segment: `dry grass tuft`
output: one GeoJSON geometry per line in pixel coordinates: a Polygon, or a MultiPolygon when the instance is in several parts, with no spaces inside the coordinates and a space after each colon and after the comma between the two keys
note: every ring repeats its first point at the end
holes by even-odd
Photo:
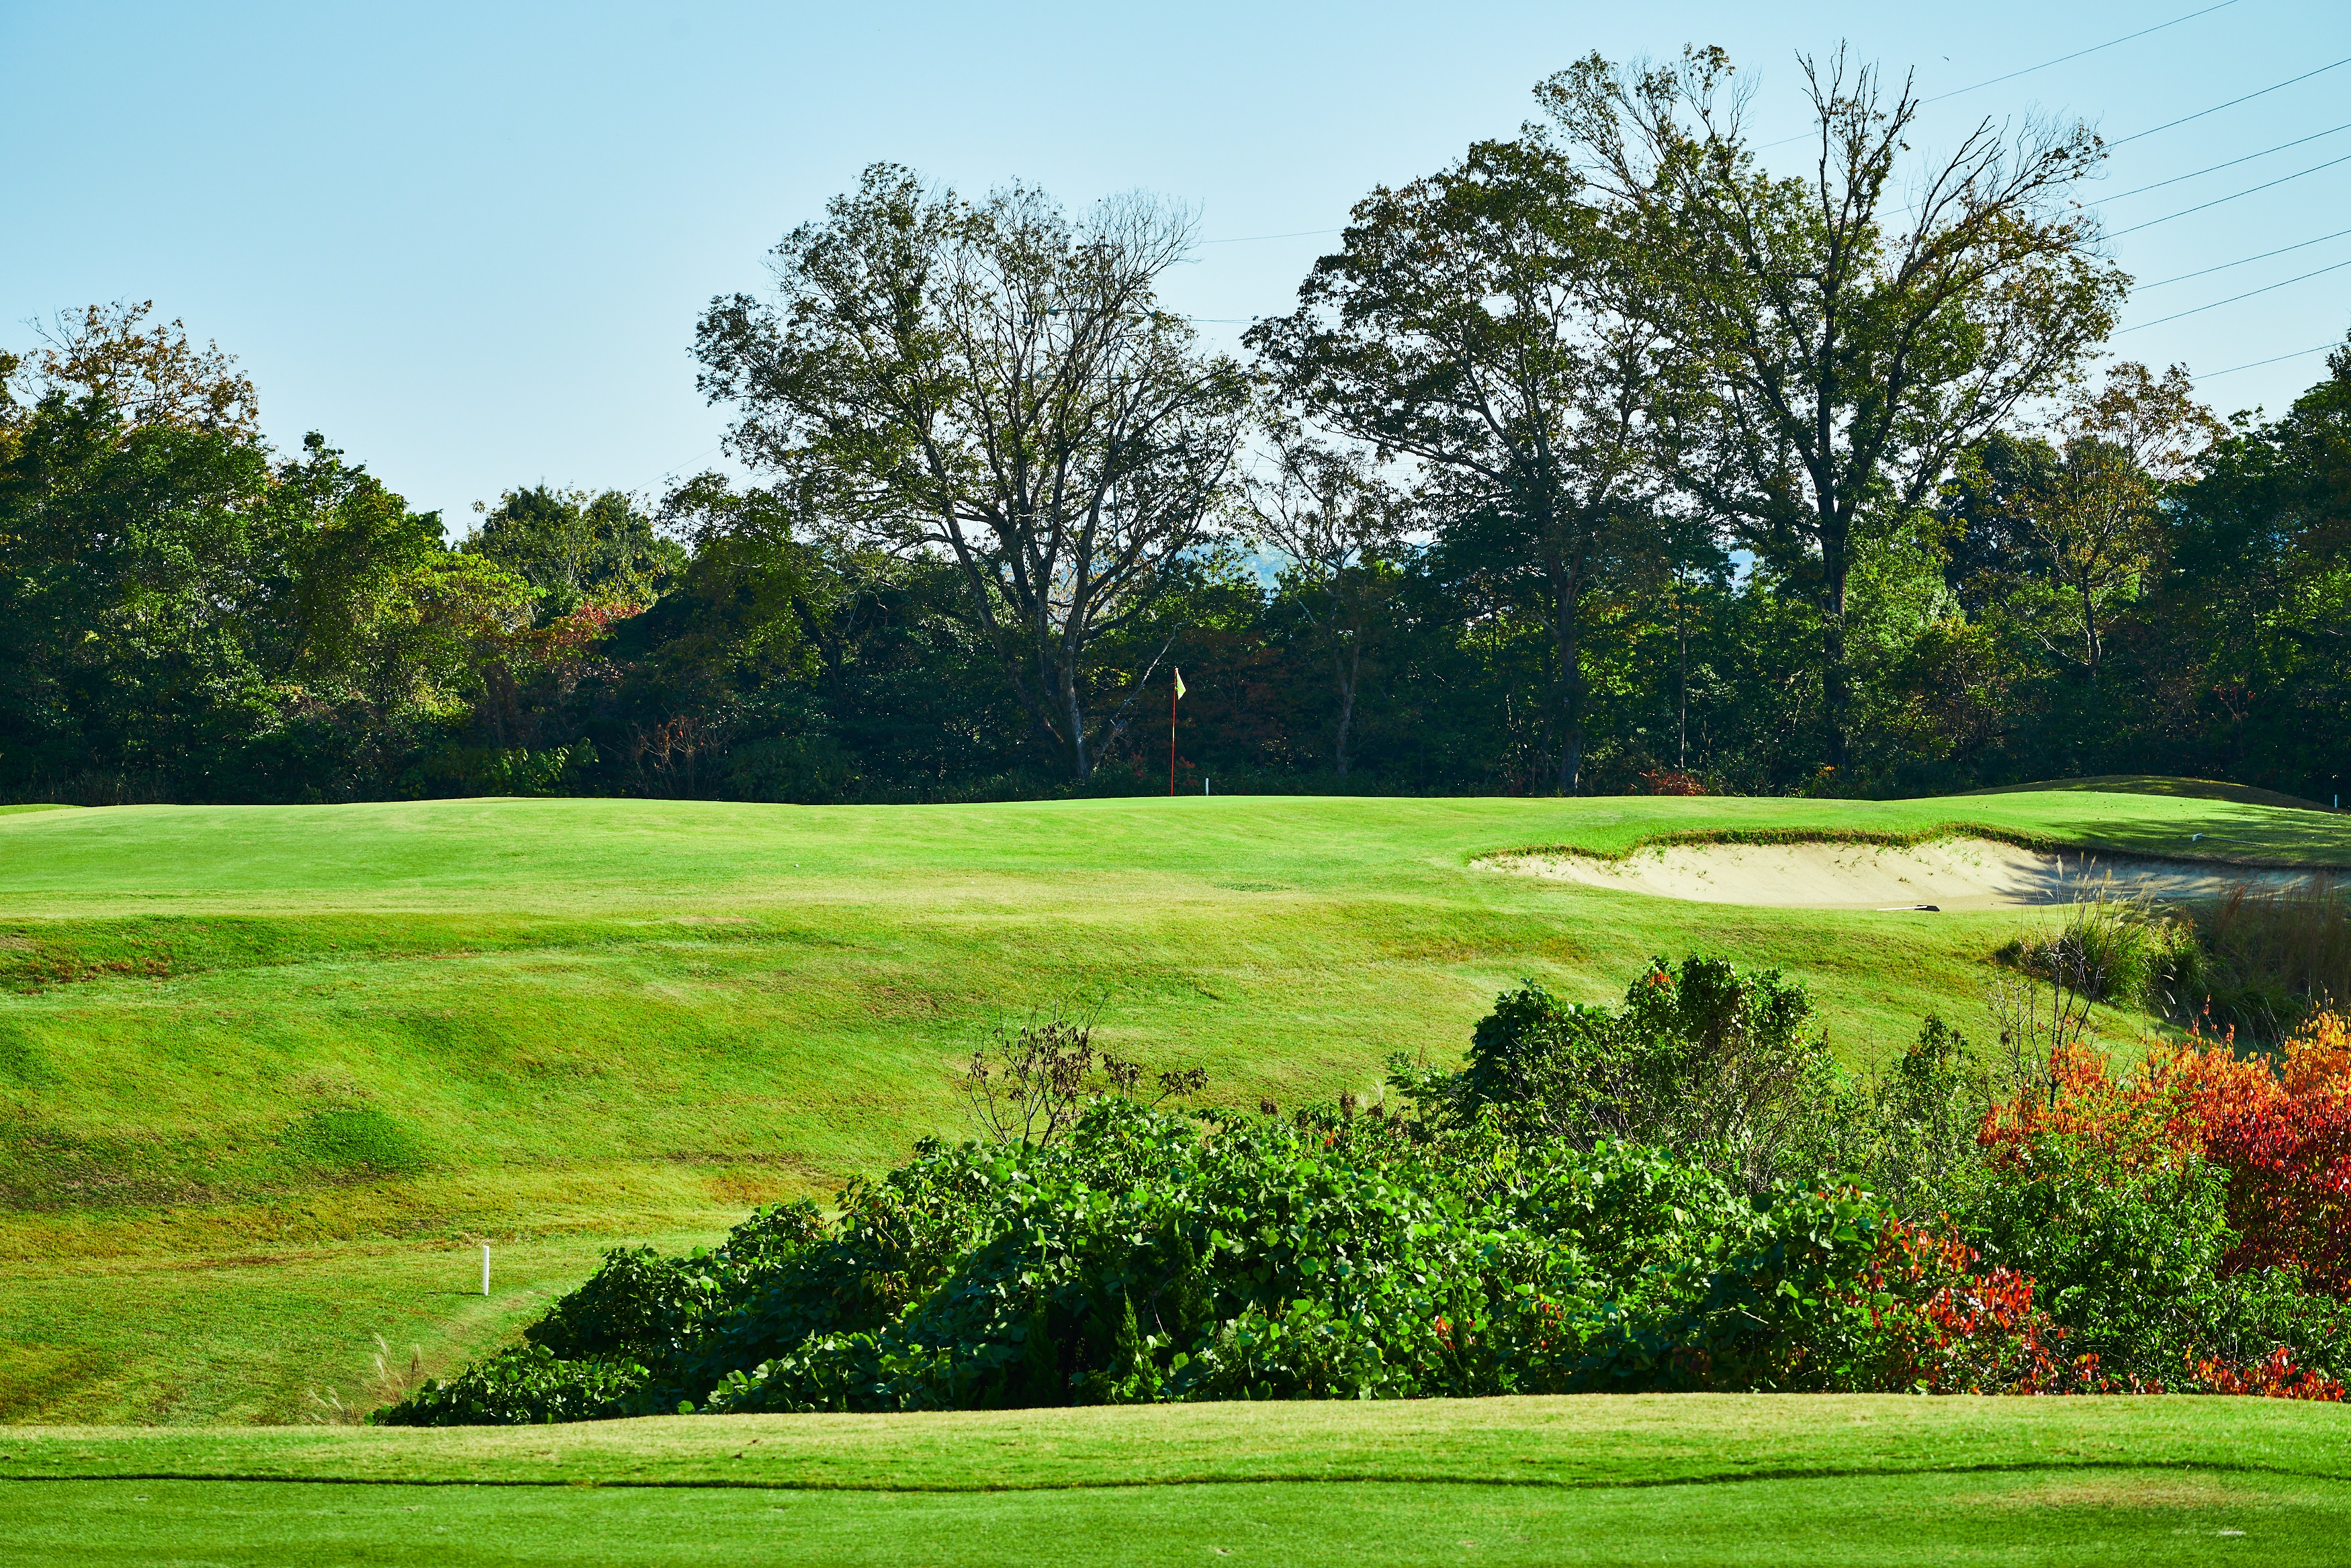
{"type": "Polygon", "coordinates": [[[353,1398],[347,1402],[337,1389],[329,1386],[323,1395],[314,1392],[309,1397],[314,1408],[310,1420],[322,1425],[363,1425],[372,1410],[404,1400],[426,1381],[419,1346],[412,1346],[411,1355],[404,1368],[396,1362],[387,1342],[380,1334],[373,1337],[376,1347],[371,1373],[353,1398]]]}

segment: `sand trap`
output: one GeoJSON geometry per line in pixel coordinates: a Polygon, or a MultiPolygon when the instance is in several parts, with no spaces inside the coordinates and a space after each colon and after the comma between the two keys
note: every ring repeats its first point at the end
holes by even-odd
{"type": "Polygon", "coordinates": [[[1928,904],[1944,910],[2037,906],[2073,901],[2104,884],[2116,895],[2175,898],[2211,898],[2247,885],[2262,891],[2297,888],[2333,873],[2200,866],[2070,852],[2040,852],[1982,838],[1952,838],[1906,848],[1850,843],[1766,845],[1719,844],[1669,846],[1642,850],[1621,861],[1575,854],[1500,855],[1479,862],[1489,867],[1580,884],[1687,900],[1755,906],[1896,909],[1928,904]]]}

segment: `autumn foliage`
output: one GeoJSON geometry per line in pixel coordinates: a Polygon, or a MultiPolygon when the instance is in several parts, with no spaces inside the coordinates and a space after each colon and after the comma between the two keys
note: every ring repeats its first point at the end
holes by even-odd
{"type": "MultiPolygon", "coordinates": [[[[1995,1158],[2020,1158],[2048,1138],[2074,1137],[2109,1151],[2127,1167],[2147,1167],[2197,1157],[2225,1176],[2226,1213],[2234,1241],[2220,1262],[2223,1274],[2274,1270],[2299,1279],[2305,1289],[2351,1302],[2351,1021],[2332,1011],[2316,1015],[2273,1055],[2237,1055],[2231,1039],[2199,1035],[2152,1054],[2134,1071],[2118,1073],[2107,1058],[2076,1044],[2053,1054],[2047,1085],[1989,1113],[1980,1136],[1995,1158]]],[[[2340,1400],[2342,1383],[2300,1367],[2283,1347],[2258,1361],[2236,1366],[2209,1358],[2190,1360],[2191,1381],[2218,1392],[2340,1400]]]]}
{"type": "Polygon", "coordinates": [[[2118,1075],[2106,1058],[2078,1045],[2061,1050],[2053,1061],[2050,1088],[1995,1109],[1986,1120],[1981,1139],[1995,1149],[2026,1144],[2057,1133],[2084,1137],[2139,1162],[2197,1154],[2228,1173],[2228,1218],[2239,1239],[2225,1263],[2232,1271],[2269,1267],[2299,1272],[2310,1288],[2351,1301],[2351,1020],[2325,1012],[2285,1043],[2278,1057],[2236,1055],[2229,1040],[2197,1037],[2153,1054],[2135,1072],[2118,1075]]]}
{"type": "Polygon", "coordinates": [[[1979,1251],[1948,1231],[1928,1230],[1895,1220],[1883,1233],[1866,1281],[1879,1303],[1871,1325],[1887,1339],[1889,1372],[1884,1386],[1935,1393],[2037,1395],[2104,1392],[2095,1354],[2068,1355],[2063,1345],[2067,1332],[2036,1303],[2033,1280],[2004,1265],[1980,1270],[1979,1251]]]}

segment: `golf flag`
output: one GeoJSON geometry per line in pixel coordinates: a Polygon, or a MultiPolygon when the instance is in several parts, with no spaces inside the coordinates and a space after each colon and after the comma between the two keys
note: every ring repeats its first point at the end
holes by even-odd
{"type": "Polygon", "coordinates": [[[1170,704],[1169,778],[1169,794],[1172,799],[1176,792],[1177,702],[1186,691],[1179,669],[1176,668],[1170,704]]]}

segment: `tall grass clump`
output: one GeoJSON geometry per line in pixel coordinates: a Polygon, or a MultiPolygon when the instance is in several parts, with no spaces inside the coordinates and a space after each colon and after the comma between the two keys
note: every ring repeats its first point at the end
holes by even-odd
{"type": "MultiPolygon", "coordinates": [[[[2241,883],[2218,898],[2164,907],[2143,898],[2119,898],[2104,885],[2090,886],[2066,908],[2057,926],[2022,932],[1994,953],[1995,961],[2076,1008],[2095,1003],[2139,1008],[2204,1033],[2264,1049],[2275,1047],[2312,1016],[2351,997],[2351,900],[2333,877],[2314,877],[2295,887],[2265,889],[2241,883]]],[[[2062,1017],[2053,1028],[2065,1041],[2079,1032],[2062,1017]]]]}
{"type": "Polygon", "coordinates": [[[2267,890],[2241,884],[2216,900],[2190,907],[2189,916],[2200,944],[2195,973],[2182,977],[2183,1010],[2210,1032],[2233,1032],[2238,1039],[2269,1047],[2283,1040],[2312,1015],[2351,999],[2351,898],[2334,877],[2314,877],[2294,888],[2267,890]]]}
{"type": "Polygon", "coordinates": [[[2147,1008],[2168,1015],[2193,1010],[2192,995],[2205,971],[2196,928],[2190,920],[2142,898],[2119,897],[2104,883],[2088,886],[2066,908],[2063,919],[2053,929],[2026,930],[1998,950],[1996,960],[2023,973],[2069,991],[2087,1002],[2147,1008]]]}

